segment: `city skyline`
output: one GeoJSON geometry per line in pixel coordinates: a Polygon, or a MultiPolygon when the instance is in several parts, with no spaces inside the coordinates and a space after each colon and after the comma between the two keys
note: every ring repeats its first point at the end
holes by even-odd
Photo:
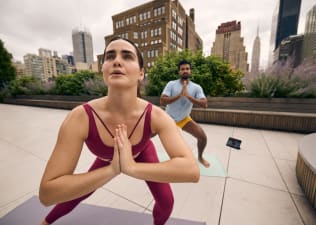
{"type": "MultiPolygon", "coordinates": [[[[129,1],[117,0],[115,5],[108,6],[105,2],[81,0],[77,1],[71,0],[64,1],[61,5],[46,0],[40,1],[34,0],[31,5],[25,0],[20,1],[14,0],[4,0],[0,12],[0,38],[4,43],[7,50],[12,54],[14,59],[22,61],[24,55],[28,53],[37,53],[39,48],[45,48],[53,51],[57,51],[59,56],[72,52],[72,44],[71,33],[74,28],[87,29],[92,33],[94,58],[96,61],[96,55],[101,54],[104,48],[104,36],[114,33],[113,32],[112,16],[121,12],[145,3],[150,1],[142,0],[133,0],[129,1]]],[[[244,39],[244,43],[248,56],[248,62],[249,64],[252,56],[252,48],[253,42],[257,34],[257,28],[259,25],[260,31],[259,36],[261,40],[261,57],[260,65],[266,67],[269,48],[270,35],[272,16],[276,3],[274,0],[264,0],[257,2],[242,0],[237,3],[231,0],[215,1],[203,1],[199,4],[191,0],[180,0],[181,4],[188,15],[190,8],[195,8],[195,24],[197,32],[203,40],[203,51],[205,55],[210,55],[211,48],[215,39],[215,32],[218,26],[222,23],[234,20],[241,22],[241,35],[244,39]]],[[[304,33],[306,15],[307,11],[316,3],[312,0],[302,0],[299,22],[298,34],[304,33]]]]}

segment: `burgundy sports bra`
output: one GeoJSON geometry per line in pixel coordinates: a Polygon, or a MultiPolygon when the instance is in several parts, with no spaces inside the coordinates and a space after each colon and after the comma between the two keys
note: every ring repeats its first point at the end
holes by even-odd
{"type": "MultiPolygon", "coordinates": [[[[86,102],[83,106],[88,115],[89,121],[89,127],[88,136],[85,142],[90,151],[98,157],[105,159],[109,159],[112,160],[113,156],[114,148],[103,143],[102,139],[99,135],[96,124],[93,114],[97,117],[112,137],[114,137],[106,125],[92,107],[86,102]]],[[[132,146],[132,153],[133,155],[137,154],[145,149],[147,142],[150,141],[151,135],[151,126],[150,128],[151,116],[152,104],[148,102],[148,104],[129,135],[129,139],[133,134],[142,117],[145,115],[143,134],[141,141],[137,144],[132,146]]]]}

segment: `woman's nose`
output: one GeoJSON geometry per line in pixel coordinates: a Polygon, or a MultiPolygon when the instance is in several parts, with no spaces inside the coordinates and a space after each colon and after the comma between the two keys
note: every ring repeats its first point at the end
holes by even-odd
{"type": "Polygon", "coordinates": [[[118,55],[114,58],[113,63],[115,66],[120,66],[121,64],[121,57],[118,55]]]}

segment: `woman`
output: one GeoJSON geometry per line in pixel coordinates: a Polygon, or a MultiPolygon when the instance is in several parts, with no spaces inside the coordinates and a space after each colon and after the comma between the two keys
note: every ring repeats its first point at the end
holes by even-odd
{"type": "Polygon", "coordinates": [[[91,101],[75,108],[69,113],[60,128],[56,144],[47,165],[40,184],[39,197],[41,202],[46,206],[58,203],[40,224],[45,225],[50,224],[69,212],[98,188],[102,186],[121,173],[138,179],[145,180],[155,200],[153,212],[154,225],[164,225],[169,218],[173,207],[173,196],[169,182],[199,182],[199,169],[190,149],[185,143],[172,119],[161,109],[144,100],[137,97],[137,90],[138,82],[144,78],[144,72],[142,55],[136,46],[129,40],[117,37],[110,41],[105,50],[104,57],[105,61],[102,68],[104,80],[108,88],[108,95],[91,101]],[[97,157],[87,173],[74,174],[84,142],[97,157]],[[160,163],[157,156],[156,151],[150,138],[157,133],[170,159],[160,163]]]}

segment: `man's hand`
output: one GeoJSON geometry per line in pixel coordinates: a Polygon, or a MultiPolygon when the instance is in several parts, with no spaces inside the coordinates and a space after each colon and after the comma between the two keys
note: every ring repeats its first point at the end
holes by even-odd
{"type": "Polygon", "coordinates": [[[189,95],[187,91],[187,85],[188,83],[185,79],[183,82],[182,92],[181,90],[181,95],[185,97],[188,97],[189,95]]]}

